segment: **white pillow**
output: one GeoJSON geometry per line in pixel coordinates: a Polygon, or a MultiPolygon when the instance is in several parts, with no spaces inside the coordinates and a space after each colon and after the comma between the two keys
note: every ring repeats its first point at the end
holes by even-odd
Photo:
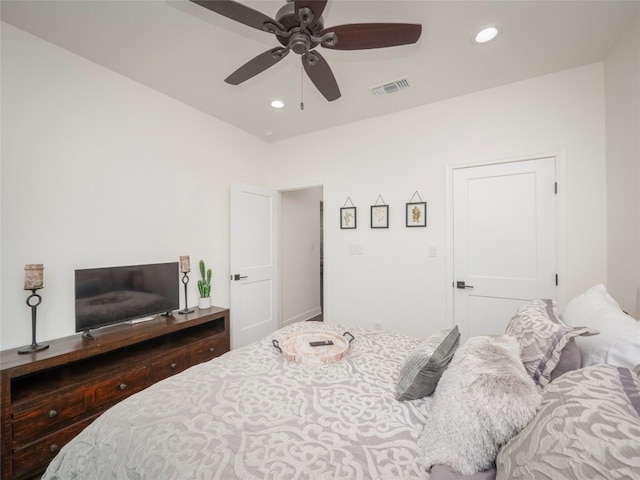
{"type": "Polygon", "coordinates": [[[619,305],[608,293],[604,285],[600,283],[570,301],[561,316],[562,321],[573,327],[584,326],[600,330],[600,335],[589,337],[577,337],[575,341],[581,355],[581,366],[584,367],[598,363],[605,363],[616,366],[632,369],[640,363],[640,323],[622,311],[619,305]]]}

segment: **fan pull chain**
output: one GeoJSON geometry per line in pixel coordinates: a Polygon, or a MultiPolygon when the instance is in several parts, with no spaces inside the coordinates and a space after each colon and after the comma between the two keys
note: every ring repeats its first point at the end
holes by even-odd
{"type": "Polygon", "coordinates": [[[301,73],[300,78],[301,94],[301,98],[300,107],[301,111],[304,110],[303,91],[303,69],[301,65],[300,70],[301,73]]]}

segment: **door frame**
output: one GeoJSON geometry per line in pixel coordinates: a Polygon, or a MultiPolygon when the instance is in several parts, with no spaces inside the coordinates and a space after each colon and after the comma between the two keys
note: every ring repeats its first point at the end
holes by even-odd
{"type": "MultiPolygon", "coordinates": [[[[278,201],[277,208],[277,220],[276,235],[278,258],[277,270],[278,274],[278,292],[277,312],[279,329],[283,327],[282,308],[282,298],[285,293],[282,284],[282,233],[281,210],[281,198],[283,193],[294,191],[318,188],[322,188],[322,201],[326,202],[325,196],[326,190],[324,183],[313,183],[309,184],[281,187],[276,187],[278,201]]],[[[324,284],[326,278],[327,264],[325,261],[323,271],[321,290],[323,297],[321,300],[323,318],[326,323],[327,317],[327,290],[324,284]]],[[[326,236],[323,236],[325,259],[326,261],[326,236]]]]}
{"type": "Polygon", "coordinates": [[[565,149],[552,152],[513,156],[509,157],[475,161],[467,163],[447,164],[445,174],[445,258],[446,269],[445,302],[446,302],[445,311],[447,324],[454,326],[454,272],[453,239],[454,235],[453,214],[453,183],[454,171],[459,169],[517,162],[553,157],[555,158],[555,172],[557,185],[556,210],[556,251],[557,273],[559,279],[557,289],[557,300],[558,308],[561,312],[567,302],[568,281],[567,234],[566,178],[566,154],[565,149]]]}

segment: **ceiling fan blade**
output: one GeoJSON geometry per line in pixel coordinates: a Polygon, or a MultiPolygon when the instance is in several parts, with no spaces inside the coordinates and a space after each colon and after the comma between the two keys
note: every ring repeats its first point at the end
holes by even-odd
{"type": "Polygon", "coordinates": [[[216,13],[243,24],[265,32],[264,23],[271,23],[284,30],[280,23],[268,16],[260,12],[242,4],[231,0],[190,0],[193,2],[216,13]]]}
{"type": "Polygon", "coordinates": [[[340,98],[341,94],[336,80],[327,62],[316,50],[305,53],[302,57],[302,62],[305,70],[308,76],[316,87],[328,101],[333,101],[340,98]]]}
{"type": "Polygon", "coordinates": [[[289,53],[289,49],[284,47],[277,47],[262,53],[243,65],[226,78],[225,82],[232,85],[238,85],[271,67],[277,63],[289,53]]]}
{"type": "Polygon", "coordinates": [[[381,48],[397,46],[416,43],[419,38],[423,27],[419,24],[385,23],[364,23],[360,24],[348,24],[331,27],[325,29],[320,32],[319,36],[332,32],[335,33],[336,39],[335,43],[322,43],[325,48],[340,50],[355,50],[381,48]]]}
{"type": "Polygon", "coordinates": [[[299,10],[303,8],[309,8],[313,12],[315,21],[321,17],[327,3],[327,0],[295,0],[294,2],[296,15],[299,19],[299,10]]]}

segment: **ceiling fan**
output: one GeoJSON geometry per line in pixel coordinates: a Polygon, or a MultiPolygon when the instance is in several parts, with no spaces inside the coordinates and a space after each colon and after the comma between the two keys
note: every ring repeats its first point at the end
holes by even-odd
{"type": "Polygon", "coordinates": [[[370,23],[348,24],[325,28],[322,15],[328,0],[289,0],[276,14],[274,19],[254,9],[233,0],[190,0],[193,2],[221,15],[253,28],[273,34],[282,45],[269,50],[257,56],[243,65],[225,79],[226,84],[238,85],[260,73],[279,62],[291,51],[300,55],[305,72],[317,88],[328,101],[334,101],[341,96],[337,82],[326,60],[315,48],[320,45],[325,48],[340,50],[357,50],[390,47],[415,43],[420,38],[422,27],[418,24],[392,23],[370,23]]]}

